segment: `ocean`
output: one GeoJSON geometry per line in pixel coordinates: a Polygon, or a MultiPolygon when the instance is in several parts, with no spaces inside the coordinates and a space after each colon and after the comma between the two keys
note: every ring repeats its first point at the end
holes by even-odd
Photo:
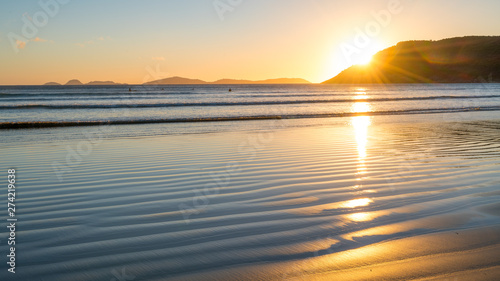
{"type": "Polygon", "coordinates": [[[7,176],[9,168],[16,170],[16,275],[8,272],[8,228],[0,227],[1,280],[406,280],[494,280],[500,272],[500,84],[320,85],[20,86],[0,86],[0,169],[4,174],[3,205],[0,220],[7,226],[7,176]]]}
{"type": "Polygon", "coordinates": [[[2,113],[0,120],[1,128],[84,125],[104,123],[111,124],[125,124],[167,122],[222,121],[284,118],[342,117],[367,113],[374,115],[417,114],[496,110],[500,110],[500,84],[450,84],[435,85],[415,84],[383,86],[295,85],[229,85],[199,86],[195,85],[167,86],[28,86],[0,87],[0,109],[2,113]]]}

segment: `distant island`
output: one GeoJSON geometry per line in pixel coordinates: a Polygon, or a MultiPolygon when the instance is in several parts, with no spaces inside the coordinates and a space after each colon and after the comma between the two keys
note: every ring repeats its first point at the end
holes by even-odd
{"type": "Polygon", "coordinates": [[[500,82],[500,36],[469,36],[433,41],[409,41],[401,42],[394,46],[379,52],[373,58],[371,63],[367,65],[355,65],[345,70],[332,79],[322,82],[326,84],[355,84],[378,83],[466,83],[489,82],[500,82]]]}
{"type": "Polygon", "coordinates": [[[197,79],[193,79],[178,77],[169,77],[171,78],[162,79],[146,83],[144,84],[151,85],[161,85],[184,84],[310,84],[310,82],[306,80],[298,78],[283,78],[263,80],[254,81],[250,80],[223,79],[212,82],[208,82],[201,80],[197,79]]]}
{"type": "MultiPolygon", "coordinates": [[[[179,77],[172,77],[158,80],[145,83],[143,85],[190,85],[201,84],[199,85],[208,84],[309,84],[312,83],[304,79],[296,78],[283,78],[263,80],[258,81],[246,80],[227,79],[223,79],[213,82],[207,82],[202,80],[179,77]]],[[[67,82],[64,86],[96,85],[128,85],[124,84],[116,83],[112,81],[94,81],[84,84],[76,79],[74,79],[67,82]]],[[[44,84],[46,86],[62,86],[62,84],[54,82],[49,82],[44,84]]]]}
{"type": "MultiPolygon", "coordinates": [[[[71,86],[90,85],[125,85],[127,84],[114,83],[116,82],[110,81],[94,81],[84,84],[80,81],[76,79],[69,80],[69,81],[63,85],[67,86],[71,86]]],[[[45,83],[44,86],[62,86],[62,84],[55,82],[47,82],[49,83],[45,83]]]]}
{"type": "Polygon", "coordinates": [[[127,84],[120,83],[116,83],[112,81],[92,81],[86,84],[87,85],[125,85],[127,84]]]}

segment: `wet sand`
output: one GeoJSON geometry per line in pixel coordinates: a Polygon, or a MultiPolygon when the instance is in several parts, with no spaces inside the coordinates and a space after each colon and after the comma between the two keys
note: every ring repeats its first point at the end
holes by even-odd
{"type": "MultiPolygon", "coordinates": [[[[84,134],[81,128],[70,128],[15,131],[2,139],[2,169],[17,168],[19,189],[18,272],[15,280],[110,280],[125,272],[133,280],[491,280],[500,275],[500,177],[500,120],[478,114],[479,118],[451,114],[420,116],[363,116],[344,118],[241,122],[232,127],[231,122],[205,131],[187,129],[181,125],[153,124],[140,134],[131,126],[111,126],[84,134]],[[54,167],[66,168],[59,176],[54,167]]],[[[0,280],[11,280],[5,272],[0,272],[0,280]]],[[[6,246],[2,243],[0,250],[6,251],[6,246]]]]}

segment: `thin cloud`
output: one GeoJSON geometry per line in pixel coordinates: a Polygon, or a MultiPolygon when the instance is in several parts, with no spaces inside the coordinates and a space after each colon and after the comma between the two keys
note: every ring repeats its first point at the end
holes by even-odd
{"type": "Polygon", "coordinates": [[[16,40],[15,44],[17,49],[25,49],[28,43],[31,42],[36,42],[40,43],[47,42],[54,43],[54,41],[50,40],[50,41],[45,39],[39,38],[41,37],[38,37],[31,39],[27,41],[17,40],[16,40]]]}
{"type": "Polygon", "coordinates": [[[37,42],[47,42],[47,40],[45,39],[39,38],[41,37],[37,37],[35,38],[30,40],[30,41],[37,42]]]}
{"type": "Polygon", "coordinates": [[[83,47],[81,48],[88,46],[86,45],[91,45],[96,43],[92,40],[88,40],[90,41],[86,41],[82,43],[75,43],[76,46],[83,47]]]}
{"type": "Polygon", "coordinates": [[[165,58],[161,56],[162,57],[152,57],[152,60],[159,61],[164,61],[165,59],[165,58]]]}
{"type": "Polygon", "coordinates": [[[83,42],[75,43],[75,45],[82,48],[88,46],[88,45],[97,44],[102,41],[110,41],[113,39],[109,36],[105,36],[107,37],[101,36],[100,37],[90,40],[83,42]]]}
{"type": "Polygon", "coordinates": [[[25,41],[17,40],[16,41],[16,45],[18,49],[24,49],[26,45],[26,42],[25,41]]]}

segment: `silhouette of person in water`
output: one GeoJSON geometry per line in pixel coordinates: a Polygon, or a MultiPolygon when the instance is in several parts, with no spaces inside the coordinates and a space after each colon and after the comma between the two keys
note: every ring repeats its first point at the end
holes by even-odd
{"type": "Polygon", "coordinates": [[[229,92],[232,92],[232,89],[230,87],[229,92]]]}
{"type": "Polygon", "coordinates": [[[130,93],[132,91],[130,87],[129,90],[130,93]]]}

